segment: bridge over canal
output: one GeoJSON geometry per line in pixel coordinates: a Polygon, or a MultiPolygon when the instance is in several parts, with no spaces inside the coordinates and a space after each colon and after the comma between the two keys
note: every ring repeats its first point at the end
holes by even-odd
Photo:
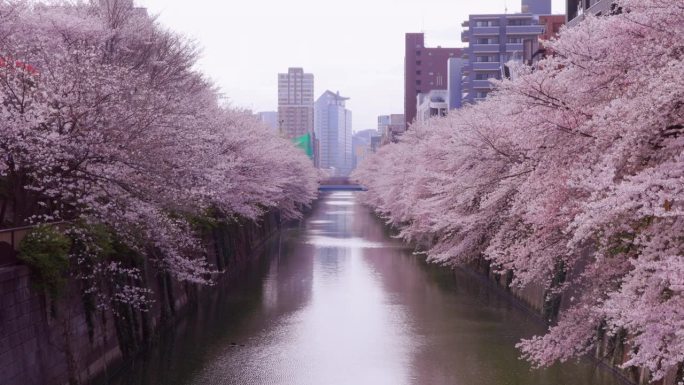
{"type": "Polygon", "coordinates": [[[329,178],[320,182],[319,191],[366,191],[366,188],[363,186],[355,183],[346,177],[337,177],[333,178],[329,178]]]}

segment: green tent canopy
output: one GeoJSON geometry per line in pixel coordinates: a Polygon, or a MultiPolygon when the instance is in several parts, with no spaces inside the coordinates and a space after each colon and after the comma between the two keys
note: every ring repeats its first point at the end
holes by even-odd
{"type": "Polygon", "coordinates": [[[307,134],[297,137],[293,138],[292,140],[295,145],[301,149],[311,158],[313,157],[313,149],[312,144],[311,135],[312,134],[308,133],[307,134]]]}

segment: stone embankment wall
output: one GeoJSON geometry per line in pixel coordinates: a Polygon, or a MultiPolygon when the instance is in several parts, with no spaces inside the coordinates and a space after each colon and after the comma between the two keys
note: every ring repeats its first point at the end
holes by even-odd
{"type": "MultiPolygon", "coordinates": [[[[206,287],[175,282],[167,275],[149,266],[145,267],[145,281],[153,293],[153,305],[147,312],[136,311],[129,307],[119,307],[116,318],[111,311],[96,311],[88,302],[77,282],[70,282],[64,294],[54,301],[33,287],[28,267],[20,265],[0,267],[0,385],[40,385],[87,384],[152,344],[164,327],[170,326],[185,313],[191,310],[200,297],[217,288],[212,286],[206,287]]],[[[221,226],[212,230],[205,240],[207,247],[209,261],[219,273],[214,279],[219,282],[229,280],[253,259],[255,252],[264,241],[281,227],[278,213],[270,213],[259,223],[247,222],[221,226]]]]}

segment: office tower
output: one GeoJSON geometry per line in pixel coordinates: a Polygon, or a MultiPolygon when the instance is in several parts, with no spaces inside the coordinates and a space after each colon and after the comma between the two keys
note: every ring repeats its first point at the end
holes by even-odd
{"type": "Polygon", "coordinates": [[[313,132],[314,109],[313,106],[314,84],[314,78],[313,74],[307,73],[301,68],[289,68],[287,73],[282,73],[278,74],[278,129],[284,137],[291,138],[296,138],[313,132]]]}
{"type": "Polygon", "coordinates": [[[318,163],[320,168],[330,170],[333,176],[347,176],[350,172],[352,168],[352,116],[351,111],[347,110],[345,104],[349,98],[340,96],[339,92],[335,93],[326,90],[317,100],[315,104],[315,132],[319,148],[318,163]]]}

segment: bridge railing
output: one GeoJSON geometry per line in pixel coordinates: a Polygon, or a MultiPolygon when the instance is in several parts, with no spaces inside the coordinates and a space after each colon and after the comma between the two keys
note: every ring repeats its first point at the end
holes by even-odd
{"type": "Polygon", "coordinates": [[[355,185],[349,184],[351,185],[323,185],[319,186],[319,191],[366,191],[366,188],[360,185],[355,185]]]}
{"type": "Polygon", "coordinates": [[[365,191],[366,189],[361,185],[352,182],[349,178],[345,177],[333,177],[322,181],[319,186],[319,191],[365,191]]]}
{"type": "Polygon", "coordinates": [[[331,177],[321,181],[320,184],[321,186],[328,185],[348,185],[353,184],[348,177],[331,177]]]}

